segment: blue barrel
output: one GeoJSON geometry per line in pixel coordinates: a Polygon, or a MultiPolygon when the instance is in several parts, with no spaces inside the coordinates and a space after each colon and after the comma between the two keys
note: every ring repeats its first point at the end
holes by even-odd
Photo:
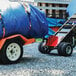
{"type": "MultiPolygon", "coordinates": [[[[31,37],[36,38],[44,37],[48,32],[48,25],[45,14],[42,12],[37,8],[31,5],[29,5],[30,9],[30,13],[27,13],[25,10],[24,6],[21,4],[17,2],[13,2],[12,4],[12,2],[8,2],[8,6],[1,12],[2,16],[2,18],[5,30],[5,37],[8,36],[15,34],[21,34],[27,37],[31,37]],[[31,24],[31,28],[30,26],[31,24]]],[[[0,37],[2,37],[2,25],[0,24],[1,25],[0,28],[0,34],[1,36],[0,37]]]]}

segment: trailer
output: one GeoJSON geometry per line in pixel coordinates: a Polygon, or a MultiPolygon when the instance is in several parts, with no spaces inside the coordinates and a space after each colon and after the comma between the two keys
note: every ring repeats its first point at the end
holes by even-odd
{"type": "Polygon", "coordinates": [[[46,39],[43,39],[43,40],[40,44],[38,48],[41,53],[46,54],[50,53],[50,51],[54,50],[52,49],[57,49],[58,50],[58,54],[62,56],[70,56],[72,54],[73,50],[74,46],[75,48],[76,42],[76,14],[74,15],[67,20],[59,29],[55,34],[46,39]]]}
{"type": "Polygon", "coordinates": [[[37,8],[30,4],[29,4],[22,2],[11,2],[7,0],[6,1],[4,0],[0,0],[0,61],[1,61],[6,64],[18,62],[22,57],[23,51],[23,45],[29,44],[30,43],[35,42],[35,39],[34,38],[40,38],[45,36],[48,32],[48,25],[45,14],[37,8]],[[33,39],[29,39],[29,38],[33,38],[33,39]],[[4,7],[2,6],[5,5],[4,7]]]}
{"type": "Polygon", "coordinates": [[[12,64],[17,62],[22,58],[23,54],[23,45],[25,45],[30,44],[35,42],[35,39],[34,38],[28,39],[22,35],[20,34],[16,34],[18,35],[14,35],[0,39],[0,61],[4,64],[12,64]]]}

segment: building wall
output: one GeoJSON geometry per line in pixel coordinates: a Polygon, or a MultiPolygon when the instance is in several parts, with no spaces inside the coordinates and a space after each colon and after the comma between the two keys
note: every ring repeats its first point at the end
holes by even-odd
{"type": "Polygon", "coordinates": [[[71,0],[35,0],[36,3],[37,1],[37,7],[39,8],[46,13],[47,17],[51,17],[60,18],[66,18],[65,13],[66,15],[66,9],[68,5],[71,0]]]}
{"type": "Polygon", "coordinates": [[[60,9],[56,9],[56,8],[60,8],[61,6],[62,8],[64,7],[64,8],[66,8],[68,4],[51,4],[51,3],[41,3],[39,1],[38,6],[40,6],[40,7],[51,7],[51,9],[47,8],[46,9],[42,8],[41,10],[45,12],[48,17],[57,17],[57,18],[65,18],[66,9],[64,10],[63,9],[60,10],[60,9]],[[55,8],[55,9],[54,9],[55,8]]]}

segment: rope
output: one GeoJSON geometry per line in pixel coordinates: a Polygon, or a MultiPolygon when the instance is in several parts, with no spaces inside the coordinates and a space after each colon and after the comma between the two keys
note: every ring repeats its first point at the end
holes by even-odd
{"type": "Polygon", "coordinates": [[[5,36],[5,28],[3,26],[3,39],[5,36]]]}
{"type": "Polygon", "coordinates": [[[1,12],[0,14],[0,18],[2,25],[3,35],[3,39],[5,36],[5,29],[2,17],[1,12]]]}
{"type": "Polygon", "coordinates": [[[24,8],[26,13],[28,14],[30,27],[29,26],[30,30],[32,25],[31,24],[30,13],[30,12],[27,8],[31,9],[29,7],[29,5],[22,3],[24,4],[22,4],[24,8]]]}

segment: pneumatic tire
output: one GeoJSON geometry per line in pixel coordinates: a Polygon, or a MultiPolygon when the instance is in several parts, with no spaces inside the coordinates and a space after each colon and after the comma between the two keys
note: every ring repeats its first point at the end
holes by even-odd
{"type": "Polygon", "coordinates": [[[23,47],[21,43],[17,40],[10,40],[6,41],[6,42],[3,47],[1,51],[1,59],[3,64],[12,64],[17,62],[22,58],[23,52],[23,47]]]}
{"type": "Polygon", "coordinates": [[[58,54],[62,56],[70,56],[72,53],[73,52],[73,48],[71,44],[66,42],[61,42],[58,46],[58,54]]]}
{"type": "Polygon", "coordinates": [[[45,42],[41,42],[38,47],[38,49],[41,53],[45,54],[49,54],[50,53],[50,49],[46,44],[45,46],[46,43],[45,42]]]}

